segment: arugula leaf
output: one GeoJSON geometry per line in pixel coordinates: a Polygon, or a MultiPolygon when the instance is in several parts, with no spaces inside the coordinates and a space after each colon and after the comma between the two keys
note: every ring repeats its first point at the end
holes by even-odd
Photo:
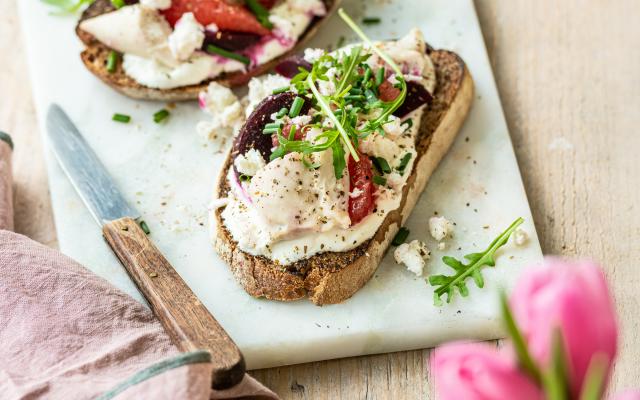
{"type": "Polygon", "coordinates": [[[77,12],[85,6],[91,4],[94,0],[40,0],[44,3],[55,7],[59,9],[60,14],[69,13],[73,14],[77,12]]]}
{"type": "Polygon", "coordinates": [[[334,170],[336,179],[340,179],[343,177],[344,171],[346,167],[345,154],[344,149],[340,141],[334,141],[332,146],[333,162],[334,170]]]}
{"type": "Polygon", "coordinates": [[[514,221],[511,225],[492,242],[484,252],[478,253],[470,253],[463,257],[470,262],[464,265],[460,260],[446,255],[442,259],[444,263],[455,270],[455,274],[451,276],[441,275],[434,275],[429,277],[428,282],[433,286],[438,286],[434,291],[434,304],[438,306],[442,305],[441,295],[447,294],[447,303],[450,303],[456,290],[464,297],[468,296],[468,288],[465,281],[468,277],[472,277],[479,288],[484,287],[484,280],[481,274],[481,268],[485,266],[495,266],[495,260],[494,258],[496,251],[506,243],[511,235],[525,220],[520,217],[514,221]]]}

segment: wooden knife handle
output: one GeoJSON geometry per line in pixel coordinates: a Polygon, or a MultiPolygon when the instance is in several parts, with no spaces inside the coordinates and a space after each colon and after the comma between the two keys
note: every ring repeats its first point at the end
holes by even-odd
{"type": "Polygon", "coordinates": [[[213,366],[212,387],[216,389],[225,389],[233,386],[241,381],[245,372],[245,364],[242,354],[233,341],[200,301],[143,231],[135,220],[128,217],[106,223],[103,228],[103,235],[133,280],[150,304],[153,311],[177,347],[183,352],[201,349],[207,350],[211,353],[213,366]]]}

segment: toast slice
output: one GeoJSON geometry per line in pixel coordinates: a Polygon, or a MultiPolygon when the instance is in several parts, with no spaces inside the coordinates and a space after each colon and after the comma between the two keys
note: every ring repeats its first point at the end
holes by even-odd
{"type": "MultiPolygon", "coordinates": [[[[350,251],[321,253],[285,266],[279,265],[265,257],[248,254],[240,249],[225,226],[221,216],[222,208],[213,211],[212,219],[216,226],[213,240],[216,251],[229,265],[236,279],[251,296],[282,301],[289,301],[308,297],[315,305],[334,304],[344,301],[365,285],[375,272],[391,241],[410,214],[432,173],[453,142],[466,117],[474,96],[474,86],[472,78],[462,59],[451,51],[428,49],[436,70],[437,84],[432,104],[423,115],[416,144],[417,156],[413,169],[403,189],[402,198],[399,208],[389,213],[373,237],[350,251]]],[[[229,153],[215,188],[215,197],[224,198],[230,189],[226,178],[228,169],[232,166],[231,153],[229,153]]]]}
{"type": "Polygon", "coordinates": [[[211,81],[215,81],[225,86],[232,87],[244,85],[253,77],[260,75],[268,71],[289,55],[293,53],[315,35],[322,24],[337,8],[341,0],[323,0],[327,9],[327,15],[313,20],[307,29],[301,36],[293,49],[270,61],[246,72],[237,72],[229,74],[224,74],[214,79],[209,79],[198,84],[169,89],[155,89],[140,84],[126,74],[120,62],[113,74],[108,72],[106,66],[111,49],[80,28],[80,23],[85,20],[115,10],[110,0],[95,0],[82,14],[76,26],[76,34],[86,46],[80,56],[87,69],[105,83],[128,97],[145,100],[174,101],[196,100],[200,91],[205,90],[211,81]]]}

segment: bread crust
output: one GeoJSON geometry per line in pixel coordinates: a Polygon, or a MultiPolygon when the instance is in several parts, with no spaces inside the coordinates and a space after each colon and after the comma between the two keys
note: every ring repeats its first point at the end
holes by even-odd
{"type": "MultiPolygon", "coordinates": [[[[403,189],[402,199],[399,208],[389,213],[373,237],[354,249],[343,252],[325,252],[286,266],[279,265],[263,256],[253,256],[239,249],[222,220],[222,208],[215,210],[212,217],[216,226],[213,240],[216,251],[230,267],[236,279],[251,296],[282,301],[291,301],[307,297],[316,305],[335,304],[346,300],[361,288],[374,274],[392,239],[411,213],[430,176],[453,142],[466,117],[474,96],[473,80],[464,62],[457,54],[444,50],[431,50],[430,55],[434,63],[438,83],[432,104],[423,114],[416,146],[417,156],[412,173],[403,189]]],[[[216,184],[215,197],[225,198],[229,190],[226,178],[227,172],[233,163],[229,152],[216,184]]]]}
{"type": "Polygon", "coordinates": [[[341,0],[323,0],[327,7],[327,15],[313,20],[308,28],[301,36],[293,49],[278,57],[249,71],[224,74],[214,79],[208,79],[198,84],[169,89],[155,89],[140,84],[126,74],[120,62],[115,71],[111,73],[106,70],[107,62],[111,49],[80,28],[80,23],[85,20],[115,10],[110,0],[96,0],[83,12],[76,26],[76,34],[86,46],[80,56],[82,61],[88,70],[110,87],[131,98],[146,100],[171,101],[183,101],[197,99],[199,92],[205,90],[210,82],[214,81],[228,87],[234,87],[246,84],[252,77],[260,75],[275,67],[280,61],[296,51],[315,35],[320,27],[337,8],[341,0]]]}

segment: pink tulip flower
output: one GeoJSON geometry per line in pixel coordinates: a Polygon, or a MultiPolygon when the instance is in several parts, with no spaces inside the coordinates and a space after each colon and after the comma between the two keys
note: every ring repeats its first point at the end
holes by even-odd
{"type": "Polygon", "coordinates": [[[513,399],[528,400],[541,400],[543,396],[539,388],[525,375],[518,368],[514,359],[505,354],[499,353],[496,348],[488,345],[478,344],[452,343],[435,350],[435,354],[432,364],[434,370],[436,390],[441,400],[509,400],[513,399]]]}
{"type": "Polygon", "coordinates": [[[544,367],[550,359],[554,330],[560,329],[569,363],[570,389],[575,398],[579,394],[592,357],[599,352],[605,359],[608,373],[616,353],[617,345],[617,327],[614,308],[602,271],[595,265],[590,263],[571,263],[556,259],[547,259],[541,268],[535,268],[522,275],[512,293],[510,303],[515,319],[521,330],[533,357],[544,367]]]}
{"type": "Polygon", "coordinates": [[[616,400],[640,400],[640,390],[628,390],[614,396],[613,399],[616,400]]]}

